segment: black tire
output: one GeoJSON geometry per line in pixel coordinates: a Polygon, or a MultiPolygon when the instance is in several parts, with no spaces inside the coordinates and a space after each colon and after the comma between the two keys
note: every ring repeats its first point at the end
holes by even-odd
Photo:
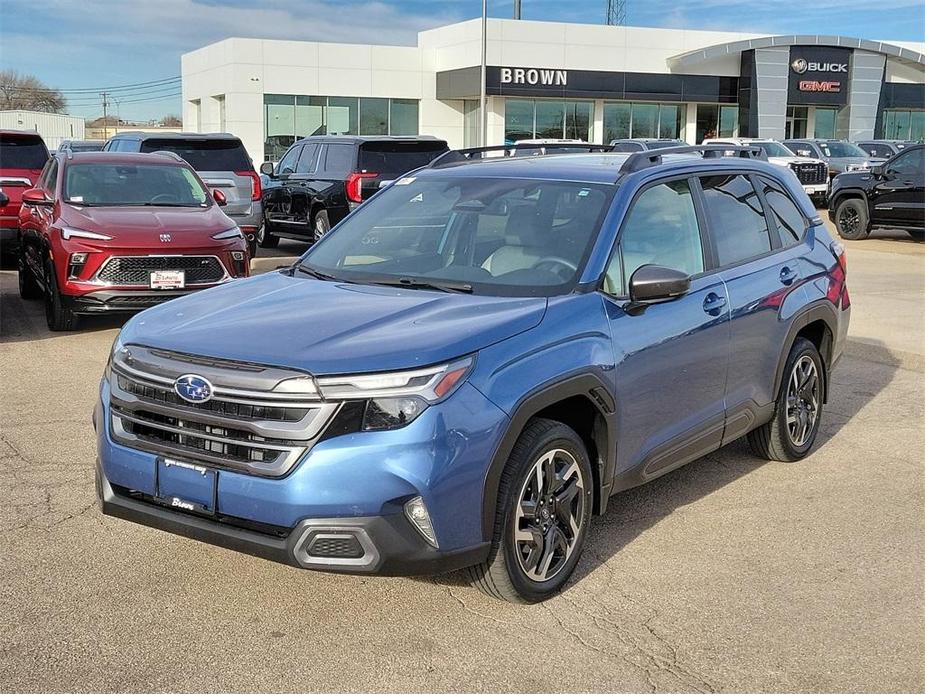
{"type": "MultiPolygon", "coordinates": [[[[799,337],[794,343],[789,354],[782,377],[773,418],[767,423],[749,433],[748,441],[755,454],[766,459],[785,462],[794,462],[806,456],[813,447],[821,423],[825,393],[824,367],[819,353],[814,343],[799,337]],[[804,393],[793,398],[791,394],[795,370],[798,365],[806,364],[809,359],[813,364],[815,376],[815,392],[811,395],[815,403],[811,424],[805,429],[805,436],[801,437],[793,433],[794,426],[801,433],[802,416],[809,409],[802,409],[809,402],[803,395],[808,394],[806,388],[798,388],[798,393],[804,393]]],[[[802,380],[798,373],[797,380],[802,380]]]]}
{"type": "Polygon", "coordinates": [[[257,257],[257,250],[258,246],[255,233],[255,240],[247,240],[248,259],[253,259],[257,257]]]}
{"type": "Polygon", "coordinates": [[[18,281],[19,294],[22,299],[27,300],[35,300],[42,297],[42,290],[33,273],[25,261],[24,253],[20,252],[17,257],[18,281]]]}
{"type": "Polygon", "coordinates": [[[312,222],[312,233],[313,241],[317,242],[319,240],[330,230],[330,224],[327,212],[323,209],[320,209],[314,214],[312,222]]]}
{"type": "Polygon", "coordinates": [[[571,428],[557,421],[536,419],[530,421],[517,440],[501,477],[492,546],[487,561],[466,570],[469,581],[489,596],[515,603],[534,603],[547,599],[563,588],[578,562],[587,534],[593,504],[593,477],[587,452],[580,438],[571,428]],[[543,463],[547,456],[556,473],[550,477],[560,486],[557,493],[539,482],[550,478],[543,463]],[[540,546],[528,541],[515,541],[515,528],[521,528],[523,532],[541,540],[540,546]],[[525,495],[550,499],[550,504],[543,506],[543,501],[520,503],[525,495]],[[560,529],[572,526],[564,520],[565,515],[576,521],[577,533],[565,532],[560,529]],[[522,512],[528,505],[538,511],[528,516],[522,512]],[[568,499],[556,508],[556,500],[568,499]],[[564,480],[557,477],[560,466],[564,480]],[[530,577],[527,571],[532,571],[538,578],[530,577]],[[544,562],[548,550],[550,559],[544,562]]]}
{"type": "Polygon", "coordinates": [[[262,248],[276,248],[278,245],[280,240],[278,236],[273,235],[269,228],[269,223],[265,221],[258,230],[257,235],[257,245],[262,248]]]}
{"type": "Polygon", "coordinates": [[[835,225],[840,236],[847,240],[863,240],[870,234],[868,209],[864,200],[857,198],[849,198],[838,203],[835,214],[835,225]]]}
{"type": "Polygon", "coordinates": [[[53,265],[47,261],[45,265],[45,312],[48,328],[52,331],[71,331],[77,328],[78,316],[63,303],[58,287],[53,265]]]}
{"type": "Polygon", "coordinates": [[[925,230],[907,230],[907,232],[910,236],[912,238],[916,241],[921,242],[925,241],[925,230]]]}

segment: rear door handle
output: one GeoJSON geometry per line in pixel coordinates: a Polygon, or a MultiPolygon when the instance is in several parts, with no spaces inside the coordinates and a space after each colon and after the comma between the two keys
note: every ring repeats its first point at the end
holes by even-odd
{"type": "Polygon", "coordinates": [[[726,298],[715,293],[711,292],[705,297],[703,304],[703,310],[707,313],[714,316],[718,315],[726,304],[726,298]]]}
{"type": "Polygon", "coordinates": [[[779,277],[781,283],[785,285],[789,285],[798,277],[798,273],[786,266],[781,269],[779,277]]]}

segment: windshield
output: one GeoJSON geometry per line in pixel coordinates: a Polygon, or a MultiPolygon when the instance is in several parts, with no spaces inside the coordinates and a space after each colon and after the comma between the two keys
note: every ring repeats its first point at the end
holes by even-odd
{"type": "Polygon", "coordinates": [[[844,157],[865,157],[869,156],[859,147],[849,142],[823,142],[818,144],[825,156],[837,158],[844,157]]]}
{"type": "Polygon", "coordinates": [[[68,149],[73,152],[84,152],[101,151],[103,146],[103,141],[82,141],[80,142],[72,142],[68,144],[68,149]]]}
{"type": "Polygon", "coordinates": [[[685,143],[678,140],[658,140],[654,141],[650,141],[646,143],[650,150],[655,149],[667,148],[672,147],[683,146],[685,143]]]}
{"type": "Polygon", "coordinates": [[[25,169],[38,170],[43,168],[49,156],[46,148],[41,139],[37,137],[21,136],[0,136],[0,169],[25,169]]]}
{"type": "Polygon", "coordinates": [[[174,207],[198,207],[207,205],[208,194],[194,174],[187,167],[176,165],[149,165],[97,163],[75,164],[67,166],[62,197],[68,202],[81,205],[106,206],[144,205],[174,207]]]}
{"type": "Polygon", "coordinates": [[[140,150],[144,152],[170,151],[177,154],[197,171],[226,171],[233,172],[253,170],[253,166],[240,140],[234,139],[212,140],[184,140],[177,138],[167,138],[159,139],[151,138],[143,141],[140,150]]]}
{"type": "Polygon", "coordinates": [[[758,143],[745,143],[760,147],[768,157],[791,157],[795,156],[793,152],[783,145],[776,142],[762,142],[758,143]]]}
{"type": "Polygon", "coordinates": [[[502,296],[547,296],[569,292],[575,284],[613,193],[613,186],[583,183],[513,179],[427,177],[422,179],[403,179],[381,192],[346,218],[328,238],[308,251],[301,264],[302,269],[346,281],[411,285],[444,285],[436,288],[502,296]]]}

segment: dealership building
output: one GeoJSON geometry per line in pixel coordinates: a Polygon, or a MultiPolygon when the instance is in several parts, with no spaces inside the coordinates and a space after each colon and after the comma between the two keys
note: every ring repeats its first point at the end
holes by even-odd
{"type": "MultiPolygon", "coordinates": [[[[809,137],[925,139],[925,44],[823,35],[764,35],[758,34],[490,19],[487,26],[487,144],[500,144],[528,138],[576,138],[597,143],[628,137],[677,137],[694,144],[710,136],[809,137]]],[[[481,74],[481,20],[473,20],[419,32],[416,46],[390,46],[230,38],[182,55],[183,129],[200,132],[228,131],[240,136],[255,162],[277,159],[295,139],[313,134],[434,135],[457,147],[479,145],[481,74]]]]}

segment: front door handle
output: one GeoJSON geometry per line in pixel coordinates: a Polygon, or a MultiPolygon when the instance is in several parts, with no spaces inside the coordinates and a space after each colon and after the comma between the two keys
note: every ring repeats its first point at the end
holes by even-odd
{"type": "Polygon", "coordinates": [[[781,283],[785,285],[790,285],[797,277],[798,273],[786,266],[781,269],[779,277],[781,283]]]}
{"type": "Polygon", "coordinates": [[[715,293],[711,292],[705,297],[703,304],[703,310],[710,315],[717,316],[726,305],[726,298],[715,293]]]}

